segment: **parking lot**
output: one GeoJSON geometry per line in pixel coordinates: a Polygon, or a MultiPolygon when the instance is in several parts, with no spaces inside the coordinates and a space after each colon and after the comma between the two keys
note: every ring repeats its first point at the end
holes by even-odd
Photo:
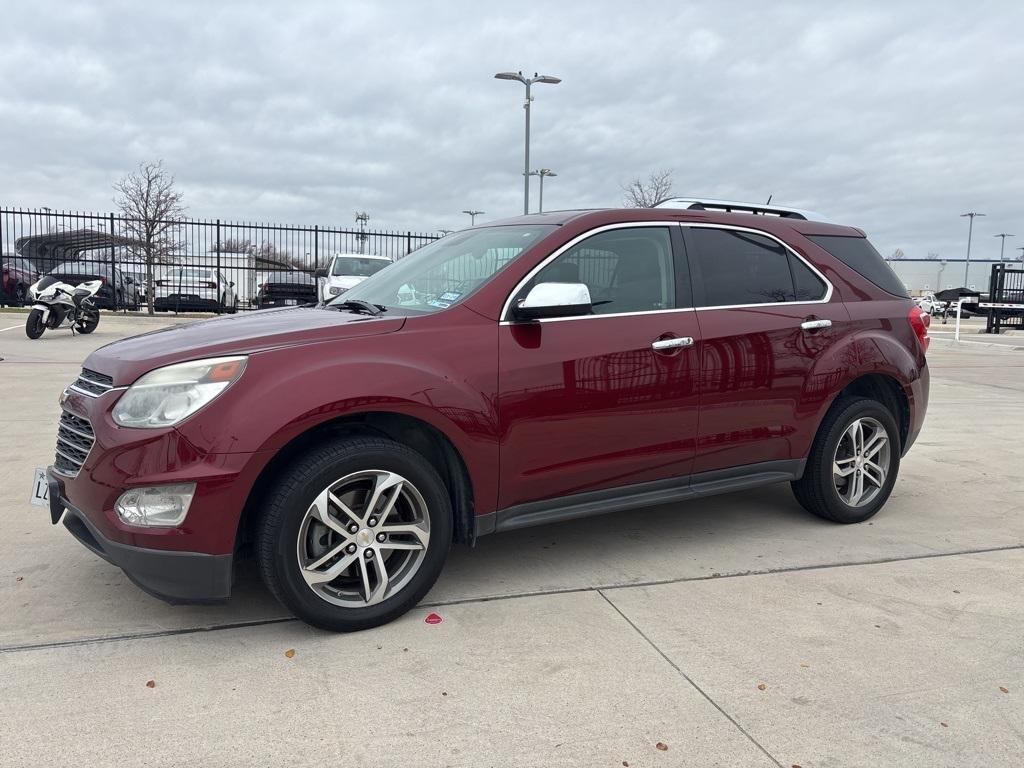
{"type": "Polygon", "coordinates": [[[484,537],[474,550],[457,548],[424,604],[391,625],[352,635],[330,635],[289,619],[250,570],[240,572],[233,599],[224,606],[171,607],[149,597],[28,503],[33,470],[52,461],[60,393],[96,346],[178,320],[105,316],[91,337],[50,331],[38,342],[24,337],[24,315],[0,312],[0,376],[4,417],[0,452],[0,719],[0,765],[306,765],[331,761],[346,765],[803,766],[990,766],[1019,764],[1024,745],[1024,351],[937,339],[930,350],[931,396],[927,421],[886,507],[869,524],[833,525],[803,512],[784,486],[484,537]]]}

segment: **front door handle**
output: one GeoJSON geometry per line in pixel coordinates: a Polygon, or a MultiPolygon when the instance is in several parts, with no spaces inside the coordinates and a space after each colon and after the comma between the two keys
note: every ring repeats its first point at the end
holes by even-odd
{"type": "Polygon", "coordinates": [[[799,326],[804,330],[815,330],[829,328],[832,326],[831,320],[825,319],[812,319],[810,320],[806,320],[799,326]]]}
{"type": "Polygon", "coordinates": [[[673,338],[659,339],[651,343],[651,348],[656,351],[666,350],[676,348],[689,347],[693,345],[694,341],[693,337],[675,337],[673,338]]]}

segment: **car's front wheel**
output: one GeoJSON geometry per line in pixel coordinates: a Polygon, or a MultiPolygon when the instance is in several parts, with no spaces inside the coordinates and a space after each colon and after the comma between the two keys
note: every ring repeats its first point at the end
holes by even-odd
{"type": "Polygon", "coordinates": [[[847,523],[861,522],[873,516],[885,503],[891,492],[898,473],[901,451],[899,432],[893,414],[878,401],[862,397],[844,397],[836,402],[825,417],[813,444],[802,479],[791,483],[795,497],[806,509],[819,516],[836,522],[847,523]]]}
{"type": "Polygon", "coordinates": [[[317,627],[337,631],[361,630],[387,623],[413,608],[433,585],[441,571],[452,537],[452,510],[447,490],[434,468],[419,453],[388,439],[368,436],[341,438],[322,444],[300,458],[278,478],[267,498],[257,533],[257,555],[262,576],[271,592],[298,617],[317,627]]]}

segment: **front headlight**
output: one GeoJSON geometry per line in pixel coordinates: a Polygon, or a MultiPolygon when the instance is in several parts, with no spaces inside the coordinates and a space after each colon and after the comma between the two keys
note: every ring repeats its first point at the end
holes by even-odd
{"type": "Polygon", "coordinates": [[[136,381],[118,401],[112,413],[114,421],[121,426],[140,428],[161,428],[175,425],[208,404],[241,376],[247,361],[246,355],[205,359],[171,365],[149,372],[136,381]]]}
{"type": "Polygon", "coordinates": [[[328,292],[330,296],[337,296],[343,294],[347,289],[343,287],[332,286],[328,288],[328,292]]]}

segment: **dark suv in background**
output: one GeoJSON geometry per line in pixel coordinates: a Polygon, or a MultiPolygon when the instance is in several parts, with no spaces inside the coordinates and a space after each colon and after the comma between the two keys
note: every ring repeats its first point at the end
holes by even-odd
{"type": "Polygon", "coordinates": [[[789,481],[803,507],[828,520],[854,524],[875,515],[892,492],[902,458],[921,430],[928,399],[928,319],[858,229],[814,220],[793,210],[687,201],[674,208],[553,212],[513,219],[453,233],[395,262],[321,307],[275,309],[174,327],[107,345],[91,354],[63,397],[56,460],[48,472],[52,516],[95,553],[122,567],[140,587],[171,602],[223,600],[230,595],[234,561],[253,552],[267,586],[286,607],[311,624],[340,631],[385,623],[413,607],[436,581],[451,545],[494,532],[789,481]]]}

